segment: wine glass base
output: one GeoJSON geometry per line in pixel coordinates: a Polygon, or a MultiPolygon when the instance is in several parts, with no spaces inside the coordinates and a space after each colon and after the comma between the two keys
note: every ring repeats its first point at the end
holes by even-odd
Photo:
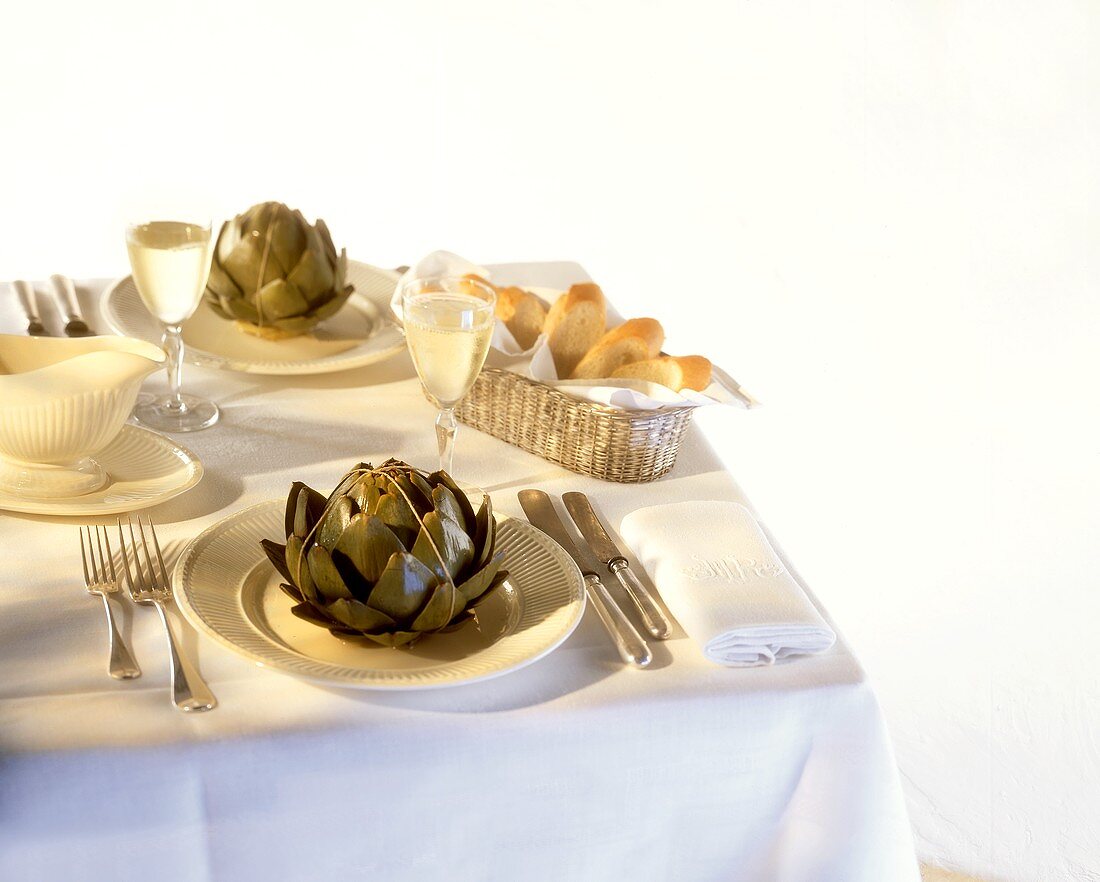
{"type": "Polygon", "coordinates": [[[220,412],[216,404],[206,399],[187,394],[181,395],[182,407],[177,406],[173,400],[167,397],[156,398],[148,402],[140,403],[134,408],[133,417],[139,424],[159,431],[170,432],[189,432],[208,428],[217,422],[220,412]]]}

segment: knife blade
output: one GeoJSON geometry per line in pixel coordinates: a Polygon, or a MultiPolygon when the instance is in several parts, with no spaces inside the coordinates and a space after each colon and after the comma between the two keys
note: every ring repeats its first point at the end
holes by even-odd
{"type": "Polygon", "coordinates": [[[33,336],[48,336],[38,312],[35,291],[31,284],[22,280],[17,280],[9,283],[10,288],[20,303],[28,322],[27,333],[33,336]]]}
{"type": "Polygon", "coordinates": [[[61,309],[66,321],[64,328],[65,334],[70,337],[92,336],[92,332],[81,314],[74,284],[68,277],[58,274],[53,274],[49,280],[51,289],[61,309]]]}
{"type": "Polygon", "coordinates": [[[586,495],[580,492],[566,492],[562,497],[566,507],[575,524],[597,558],[617,579],[635,603],[649,634],[658,639],[665,640],[671,636],[671,625],[651,594],[632,572],[628,561],[608,534],[603,524],[599,519],[586,495]]]}
{"type": "Polygon", "coordinates": [[[614,601],[600,577],[600,565],[591,552],[576,545],[570,537],[548,494],[539,490],[528,489],[519,492],[519,501],[529,521],[561,546],[579,567],[585,582],[587,595],[613,641],[620,656],[625,663],[644,668],[651,662],[652,655],[644,640],[614,601]]]}

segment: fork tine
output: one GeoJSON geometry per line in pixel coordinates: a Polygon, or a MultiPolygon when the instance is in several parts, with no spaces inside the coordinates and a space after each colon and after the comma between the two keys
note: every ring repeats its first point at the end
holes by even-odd
{"type": "Polygon", "coordinates": [[[116,519],[119,536],[119,541],[121,552],[121,562],[127,585],[129,591],[132,597],[136,592],[135,584],[130,571],[130,566],[120,518],[116,519]]]}
{"type": "Polygon", "coordinates": [[[136,579],[139,591],[144,591],[149,590],[147,585],[146,578],[142,570],[138,544],[133,527],[133,518],[128,515],[128,523],[131,540],[131,546],[134,556],[134,564],[136,575],[136,579]]]}
{"type": "Polygon", "coordinates": [[[162,579],[162,586],[165,591],[170,591],[170,583],[165,568],[162,555],[159,544],[151,518],[147,518],[149,526],[162,579]]]}
{"type": "Polygon", "coordinates": [[[107,582],[107,570],[104,552],[101,537],[100,529],[98,525],[96,527],[96,544],[98,548],[98,581],[103,582],[107,582]]]}
{"type": "Polygon", "coordinates": [[[84,541],[84,528],[80,528],[80,541],[82,556],[82,564],[86,586],[86,587],[90,587],[92,583],[89,575],[87,559],[87,553],[84,541]]]}
{"type": "MultiPolygon", "coordinates": [[[[152,562],[141,519],[138,517],[138,529],[141,540],[142,552],[145,559],[149,578],[150,588],[155,590],[158,587],[156,575],[152,562]]],[[[135,550],[135,558],[138,554],[135,550]]]]}
{"type": "MultiPolygon", "coordinates": [[[[106,560],[109,566],[110,571],[110,575],[112,582],[117,582],[117,575],[113,560],[113,554],[109,542],[109,534],[105,525],[102,527],[103,537],[103,541],[106,548],[106,560]]],[[[101,528],[97,526],[97,535],[101,528]]]]}

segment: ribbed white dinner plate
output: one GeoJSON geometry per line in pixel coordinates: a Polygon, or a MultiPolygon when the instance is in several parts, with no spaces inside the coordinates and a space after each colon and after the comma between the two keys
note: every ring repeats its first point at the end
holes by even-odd
{"type": "Polygon", "coordinates": [[[477,617],[453,631],[425,636],[409,649],[397,649],[336,638],[326,630],[297,618],[290,612],[293,602],[279,587],[281,579],[260,546],[261,538],[284,542],[284,502],[270,501],[237,512],[204,531],[185,548],[173,572],[174,595],[187,620],[220,644],[262,666],[322,684],[365,689],[408,690],[458,685],[506,674],[539,659],[561,644],[579,623],[585,606],[584,582],[576,566],[557,544],[522,520],[498,518],[497,546],[509,575],[504,585],[477,607],[477,617]]]}
{"type": "MultiPolygon", "coordinates": [[[[194,364],[255,374],[299,375],[342,371],[388,359],[405,347],[403,334],[390,315],[389,303],[399,276],[396,272],[349,260],[348,279],[356,291],[338,313],[319,324],[313,333],[278,341],[264,340],[239,330],[234,321],[222,319],[204,301],[183,325],[186,361],[194,364]]],[[[104,321],[116,333],[160,344],[162,325],[146,310],[130,275],[111,283],[101,300],[100,309],[104,321]]]]}
{"type": "Polygon", "coordinates": [[[147,429],[132,425],[124,425],[118,436],[103,450],[92,457],[108,472],[109,480],[106,486],[94,492],[75,497],[44,499],[34,499],[0,491],[0,509],[37,514],[64,516],[88,516],[129,512],[158,504],[179,495],[197,484],[203,476],[203,466],[195,455],[169,438],[147,429]]]}

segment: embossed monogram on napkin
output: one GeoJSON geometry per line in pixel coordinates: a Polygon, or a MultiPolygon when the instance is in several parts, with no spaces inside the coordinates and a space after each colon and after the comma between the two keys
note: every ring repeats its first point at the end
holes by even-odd
{"type": "Polygon", "coordinates": [[[694,563],[682,569],[684,576],[693,581],[719,580],[734,584],[744,584],[754,579],[771,578],[781,575],[784,571],[780,563],[771,561],[759,562],[751,558],[739,558],[733,554],[719,558],[707,558],[693,556],[694,563]]]}

